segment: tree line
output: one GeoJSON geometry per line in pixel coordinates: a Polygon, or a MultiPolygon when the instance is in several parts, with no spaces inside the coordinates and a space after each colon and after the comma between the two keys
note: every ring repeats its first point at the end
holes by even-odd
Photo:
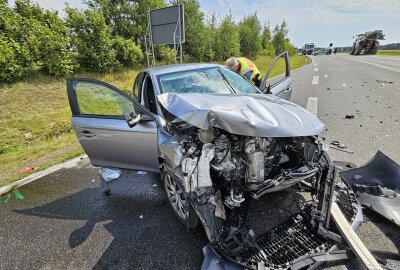
{"type": "MultiPolygon", "coordinates": [[[[88,8],[80,10],[67,5],[65,18],[60,18],[57,12],[44,9],[29,0],[16,0],[13,8],[8,4],[8,0],[0,0],[0,82],[14,82],[23,77],[32,70],[40,69],[49,74],[57,76],[64,76],[82,70],[101,72],[110,72],[123,66],[134,67],[144,63],[144,36],[147,30],[147,14],[148,10],[180,3],[185,5],[186,42],[183,47],[185,62],[222,61],[232,56],[244,55],[253,59],[257,55],[274,56],[286,50],[293,54],[297,52],[288,38],[288,28],[284,20],[271,29],[269,22],[262,25],[256,13],[245,17],[237,23],[230,13],[219,19],[215,12],[206,16],[202,11],[198,0],[172,0],[168,2],[164,0],[83,0],[88,8]]],[[[173,62],[174,56],[173,48],[166,46],[156,46],[156,56],[158,60],[167,63],[173,62]]]]}

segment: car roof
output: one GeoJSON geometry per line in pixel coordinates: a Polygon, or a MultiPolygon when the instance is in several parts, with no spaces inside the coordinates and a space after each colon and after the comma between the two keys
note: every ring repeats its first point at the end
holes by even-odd
{"type": "Polygon", "coordinates": [[[174,64],[170,65],[160,66],[149,68],[145,70],[144,71],[150,74],[156,75],[157,76],[158,75],[176,72],[194,70],[198,69],[218,67],[222,67],[222,66],[218,64],[200,63],[191,63],[189,64],[174,64]]]}

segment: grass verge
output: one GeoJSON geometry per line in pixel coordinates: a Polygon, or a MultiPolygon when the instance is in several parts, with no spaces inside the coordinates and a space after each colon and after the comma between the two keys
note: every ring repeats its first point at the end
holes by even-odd
{"type": "MultiPolygon", "coordinates": [[[[0,187],[22,178],[30,174],[19,174],[28,167],[36,168],[34,172],[44,169],[84,153],[72,129],[71,122],[71,115],[66,92],[65,79],[50,77],[38,71],[29,75],[26,80],[17,83],[0,85],[0,187]]],[[[135,69],[123,69],[111,74],[102,74],[86,72],[74,75],[74,77],[84,77],[98,79],[109,83],[127,92],[131,90],[134,79],[139,71],[135,69]]],[[[258,56],[255,62],[263,76],[274,59],[273,57],[258,56]]],[[[290,58],[292,71],[312,61],[309,57],[295,55],[290,58]]],[[[270,78],[284,73],[285,63],[281,58],[271,73],[270,78]]]]}
{"type": "Polygon", "coordinates": [[[400,50],[378,50],[377,55],[393,56],[400,56],[400,50]]]}
{"type": "MultiPolygon", "coordinates": [[[[27,80],[12,84],[6,84],[0,85],[0,186],[7,184],[29,175],[19,173],[28,167],[33,167],[41,170],[53,165],[71,158],[83,153],[71,126],[71,115],[66,92],[65,79],[56,78],[45,75],[38,71],[29,75],[27,80]]],[[[124,69],[110,74],[101,74],[85,72],[73,76],[93,78],[108,82],[129,93],[138,71],[133,69],[124,69]]]]}

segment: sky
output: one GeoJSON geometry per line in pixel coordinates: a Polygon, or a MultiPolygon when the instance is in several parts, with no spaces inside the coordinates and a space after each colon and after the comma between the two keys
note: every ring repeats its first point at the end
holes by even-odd
{"type": "MultiPolygon", "coordinates": [[[[382,29],[386,35],[386,39],[380,44],[396,43],[400,42],[400,0],[337,0],[333,1],[325,0],[237,0],[199,0],[202,10],[207,16],[215,11],[219,18],[221,18],[231,12],[236,21],[240,21],[245,16],[254,14],[256,11],[261,23],[270,22],[271,28],[285,19],[287,23],[289,31],[288,37],[295,46],[300,47],[309,42],[313,42],[319,47],[326,47],[332,42],[339,47],[352,45],[352,36],[371,30],[382,29]]],[[[81,0],[32,0],[32,2],[37,2],[43,7],[48,9],[59,10],[59,15],[64,16],[65,2],[69,2],[70,6],[79,8],[84,7],[81,0]]],[[[13,0],[10,1],[12,5],[13,0]]]]}

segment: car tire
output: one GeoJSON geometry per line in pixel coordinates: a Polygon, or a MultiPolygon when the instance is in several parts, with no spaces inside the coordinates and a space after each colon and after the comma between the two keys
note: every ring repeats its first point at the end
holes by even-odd
{"type": "Polygon", "coordinates": [[[167,171],[162,171],[161,175],[163,187],[167,197],[167,202],[170,207],[180,222],[186,226],[190,229],[193,229],[199,226],[199,219],[196,212],[187,200],[187,196],[185,194],[183,186],[180,182],[167,171]]]}

